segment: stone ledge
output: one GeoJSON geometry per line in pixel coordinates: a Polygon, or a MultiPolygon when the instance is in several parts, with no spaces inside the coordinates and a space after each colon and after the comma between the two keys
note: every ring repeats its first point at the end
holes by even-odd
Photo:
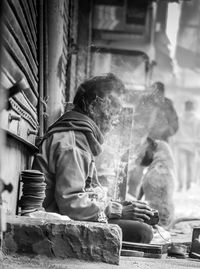
{"type": "Polygon", "coordinates": [[[17,216],[16,217],[7,219],[7,230],[4,235],[3,251],[8,254],[14,253],[25,254],[44,255],[48,257],[61,258],[74,258],[93,261],[104,262],[114,264],[119,264],[122,239],[122,232],[118,225],[89,222],[54,220],[46,220],[17,216]]]}

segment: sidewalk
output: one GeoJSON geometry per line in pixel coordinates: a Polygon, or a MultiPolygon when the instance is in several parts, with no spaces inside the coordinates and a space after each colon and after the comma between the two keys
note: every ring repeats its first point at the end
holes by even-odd
{"type": "MultiPolygon", "coordinates": [[[[76,259],[55,259],[39,256],[32,257],[15,254],[13,255],[1,256],[0,263],[0,268],[7,269],[36,268],[36,269],[40,268],[57,269],[112,269],[116,268],[123,269],[130,269],[134,268],[141,269],[171,269],[175,268],[179,269],[194,268],[200,268],[200,260],[187,258],[185,259],[176,259],[167,257],[165,253],[161,259],[148,258],[130,257],[120,257],[120,261],[119,265],[114,265],[103,263],[99,263],[83,261],[76,259]]],[[[200,217],[200,200],[199,196],[200,190],[200,185],[193,184],[190,190],[186,192],[177,193],[175,194],[176,212],[176,217],[200,217]]],[[[191,243],[192,236],[192,232],[194,227],[200,227],[200,221],[192,221],[190,222],[183,222],[176,224],[174,228],[171,230],[172,242],[187,245],[191,243]]]]}
{"type": "Polygon", "coordinates": [[[41,257],[29,258],[31,257],[16,256],[12,257],[7,255],[0,264],[1,269],[33,269],[135,269],[133,268],[140,269],[173,269],[200,268],[200,261],[191,259],[175,259],[171,258],[155,259],[146,258],[128,257],[120,257],[120,265],[112,265],[104,263],[97,263],[82,261],[75,259],[60,260],[56,259],[52,259],[41,257]]]}

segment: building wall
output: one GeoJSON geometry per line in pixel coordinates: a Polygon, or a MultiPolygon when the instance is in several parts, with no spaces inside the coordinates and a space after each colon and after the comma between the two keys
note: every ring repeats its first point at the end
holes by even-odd
{"type": "Polygon", "coordinates": [[[17,204],[21,191],[20,176],[20,172],[25,169],[30,169],[34,154],[37,150],[36,143],[36,138],[40,138],[43,134],[48,126],[64,112],[66,103],[74,96],[76,88],[77,59],[78,55],[74,49],[74,43],[76,46],[78,35],[78,1],[66,0],[54,1],[42,0],[38,1],[34,0],[4,0],[4,14],[3,27],[4,31],[1,31],[1,40],[3,40],[1,68],[1,103],[0,124],[3,129],[1,137],[6,137],[4,145],[2,145],[0,154],[1,178],[7,183],[12,183],[14,189],[10,195],[6,191],[3,195],[4,206],[8,214],[14,215],[18,211],[17,204]]]}

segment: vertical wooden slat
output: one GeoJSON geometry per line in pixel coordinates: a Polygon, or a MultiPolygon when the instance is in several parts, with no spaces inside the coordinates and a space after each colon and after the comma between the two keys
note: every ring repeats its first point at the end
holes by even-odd
{"type": "MultiPolygon", "coordinates": [[[[0,68],[0,150],[0,178],[2,178],[2,172],[4,155],[5,145],[5,133],[2,129],[2,122],[1,113],[6,106],[6,99],[7,101],[6,91],[3,90],[2,83],[2,71],[0,68]]],[[[2,16],[3,15],[4,9],[3,1],[0,1],[0,33],[3,33],[3,28],[4,30],[2,16]]],[[[2,48],[2,38],[0,38],[0,66],[2,66],[3,59],[2,48]]],[[[1,196],[0,198],[1,199],[1,196]]],[[[1,201],[0,202],[1,204],[1,201]]]]}
{"type": "Polygon", "coordinates": [[[4,21],[6,25],[6,30],[3,36],[4,41],[6,50],[5,63],[4,67],[9,71],[12,78],[16,81],[22,78],[26,79],[30,88],[32,89],[34,95],[38,97],[38,63],[37,34],[37,27],[34,26],[33,17],[36,22],[36,13],[34,7],[29,5],[27,1],[21,0],[6,0],[5,4],[4,21]],[[17,66],[17,69],[15,71],[11,66],[17,66]]]}
{"type": "Polygon", "coordinates": [[[69,7],[70,15],[69,13],[70,20],[68,25],[69,29],[68,33],[69,47],[69,53],[67,65],[67,87],[68,91],[66,91],[66,101],[72,101],[74,97],[76,91],[77,85],[77,69],[78,67],[77,62],[78,42],[77,44],[78,28],[78,11],[79,5],[78,7],[79,1],[77,0],[70,0],[69,7]]]}
{"type": "MultiPolygon", "coordinates": [[[[25,15],[24,14],[23,10],[20,4],[19,0],[7,0],[15,15],[16,19],[19,23],[22,30],[23,31],[27,41],[34,56],[36,61],[37,61],[37,51],[31,34],[30,29],[28,26],[25,15]]],[[[23,43],[26,40],[22,40],[23,43]]],[[[8,15],[9,17],[9,14],[5,14],[8,15]]]]}
{"type": "Polygon", "coordinates": [[[44,84],[44,53],[43,49],[44,39],[44,31],[43,33],[44,25],[44,5],[43,0],[40,0],[39,3],[39,23],[40,21],[39,28],[39,124],[40,128],[39,131],[39,135],[41,136],[43,135],[44,127],[43,113],[44,111],[43,103],[42,104],[41,99],[43,102],[44,97],[44,90],[43,92],[44,84]]]}
{"type": "Polygon", "coordinates": [[[91,28],[90,30],[91,24],[91,15],[90,17],[91,11],[91,5],[92,1],[91,0],[83,1],[79,0],[79,10],[78,17],[79,15],[78,26],[78,45],[79,49],[78,51],[77,72],[77,81],[79,85],[84,79],[86,79],[89,74],[88,65],[89,58],[90,52],[91,28]]]}
{"type": "MultiPolygon", "coordinates": [[[[48,91],[48,78],[49,74],[48,69],[48,57],[49,53],[48,44],[48,22],[47,3],[48,2],[44,1],[43,9],[44,9],[44,29],[43,51],[44,63],[43,61],[44,67],[44,80],[43,82],[44,86],[43,90],[44,98],[47,102],[49,98],[48,91]]],[[[48,122],[47,119],[48,115],[46,114],[44,116],[44,133],[47,129],[48,122]]],[[[48,113],[46,111],[45,109],[45,113],[48,113]]]]}
{"type": "Polygon", "coordinates": [[[40,0],[29,0],[32,1],[33,6],[35,11],[36,17],[38,14],[37,10],[38,8],[38,1],[40,0]]]}
{"type": "MultiPolygon", "coordinates": [[[[32,0],[28,0],[27,2],[29,7],[32,21],[34,26],[35,32],[37,32],[37,16],[38,18],[37,13],[37,9],[35,9],[34,4],[32,0]]],[[[40,4],[40,1],[39,2],[40,4]]]]}
{"type": "Polygon", "coordinates": [[[48,52],[48,91],[47,95],[49,95],[47,110],[48,115],[48,124],[50,124],[56,120],[62,113],[64,109],[62,104],[63,98],[63,94],[62,90],[63,90],[61,79],[62,79],[62,74],[63,40],[63,24],[64,0],[56,1],[58,0],[47,1],[48,25],[48,45],[49,43],[48,52]]]}
{"type": "Polygon", "coordinates": [[[64,5],[64,12],[63,16],[64,20],[63,25],[63,53],[62,70],[62,87],[63,99],[63,103],[65,103],[66,99],[66,93],[67,79],[66,74],[68,58],[69,42],[68,38],[69,34],[68,33],[69,29],[68,25],[69,25],[70,16],[70,12],[69,7],[70,0],[65,0],[64,5]]]}
{"type": "Polygon", "coordinates": [[[29,5],[28,4],[29,0],[28,2],[24,0],[20,0],[20,4],[23,10],[23,12],[25,16],[28,27],[29,27],[32,38],[33,41],[36,48],[37,48],[37,30],[35,26],[34,25],[33,20],[33,16],[36,14],[33,14],[33,10],[31,10],[29,5]]]}
{"type": "Polygon", "coordinates": [[[33,56],[28,43],[27,44],[26,39],[22,30],[18,22],[15,17],[14,13],[13,12],[7,4],[7,11],[9,14],[9,16],[6,16],[5,19],[5,23],[12,33],[18,45],[23,52],[26,58],[26,60],[29,64],[30,68],[32,68],[34,76],[37,76],[38,69],[38,65],[33,56]],[[23,43],[22,41],[23,39],[23,43]]]}
{"type": "MultiPolygon", "coordinates": [[[[29,83],[35,94],[37,95],[37,82],[33,76],[33,74],[30,69],[25,59],[24,55],[19,49],[15,49],[17,45],[12,35],[9,35],[7,31],[5,31],[6,33],[3,40],[4,40],[5,47],[8,53],[11,57],[11,62],[14,61],[22,71],[24,75],[29,83]]],[[[6,62],[5,63],[6,65],[6,62]]]]}

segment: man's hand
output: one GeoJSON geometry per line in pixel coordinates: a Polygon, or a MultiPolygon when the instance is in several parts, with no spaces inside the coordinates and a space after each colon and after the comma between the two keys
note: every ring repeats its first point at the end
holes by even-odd
{"type": "Polygon", "coordinates": [[[130,220],[136,220],[144,222],[150,220],[150,216],[154,216],[153,215],[152,209],[147,205],[147,203],[140,201],[131,201],[133,202],[123,203],[122,214],[121,218],[123,219],[130,220]]]}
{"type": "Polygon", "coordinates": [[[110,201],[107,206],[105,210],[105,212],[106,216],[110,219],[121,218],[122,214],[122,210],[123,206],[118,202],[116,202],[110,201]]]}

